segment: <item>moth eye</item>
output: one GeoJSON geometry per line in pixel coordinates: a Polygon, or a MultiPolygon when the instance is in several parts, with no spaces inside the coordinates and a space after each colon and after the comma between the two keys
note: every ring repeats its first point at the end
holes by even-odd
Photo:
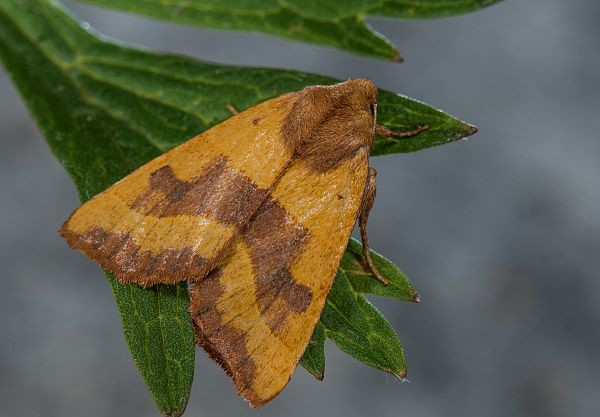
{"type": "Polygon", "coordinates": [[[375,114],[375,106],[374,104],[370,104],[369,111],[370,109],[370,113],[373,117],[375,114]]]}

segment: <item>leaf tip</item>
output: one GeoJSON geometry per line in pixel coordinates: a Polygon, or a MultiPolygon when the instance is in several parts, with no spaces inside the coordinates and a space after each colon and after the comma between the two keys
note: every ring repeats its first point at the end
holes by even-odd
{"type": "Polygon", "coordinates": [[[421,302],[421,298],[420,294],[416,291],[412,291],[410,295],[410,299],[412,302],[419,303],[421,302]]]}
{"type": "Polygon", "coordinates": [[[395,62],[399,63],[403,63],[404,62],[404,58],[400,53],[398,50],[394,49],[392,58],[395,62]]]}
{"type": "Polygon", "coordinates": [[[407,376],[407,372],[406,368],[403,369],[397,372],[390,372],[401,382],[408,382],[407,376]]]}
{"type": "Polygon", "coordinates": [[[308,373],[318,380],[323,382],[324,378],[324,372],[323,368],[319,369],[315,369],[305,365],[305,364],[300,363],[305,369],[308,373]]]}
{"type": "Polygon", "coordinates": [[[465,137],[473,135],[477,133],[479,129],[476,126],[468,124],[469,123],[464,123],[464,127],[463,130],[465,137]]]}

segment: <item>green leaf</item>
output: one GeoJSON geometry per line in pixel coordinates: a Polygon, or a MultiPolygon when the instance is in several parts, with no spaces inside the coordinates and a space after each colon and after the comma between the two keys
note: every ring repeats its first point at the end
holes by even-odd
{"type": "Polygon", "coordinates": [[[342,350],[351,356],[372,367],[391,373],[399,378],[404,378],[406,374],[406,366],[402,346],[394,330],[380,312],[371,305],[366,299],[355,292],[343,270],[339,270],[327,301],[327,305],[322,314],[320,321],[326,330],[325,334],[342,350]]]}
{"type": "Polygon", "coordinates": [[[124,333],[129,345],[133,359],[141,373],[162,415],[177,416],[182,414],[186,407],[192,383],[194,367],[195,337],[189,314],[189,300],[186,285],[157,285],[145,290],[136,285],[120,285],[111,274],[107,273],[121,316],[124,333]]]}
{"type": "Polygon", "coordinates": [[[390,261],[373,250],[370,251],[372,260],[380,273],[389,280],[389,284],[385,285],[375,278],[365,261],[362,254],[362,244],[352,237],[349,242],[347,249],[339,268],[344,271],[354,291],[359,294],[370,294],[387,297],[402,301],[420,302],[420,298],[418,293],[409,279],[399,268],[390,261]]]}
{"type": "Polygon", "coordinates": [[[316,326],[310,341],[300,361],[300,365],[304,367],[305,369],[319,380],[323,380],[324,376],[325,358],[324,356],[325,330],[321,322],[318,322],[316,326]]]}
{"type": "MultiPolygon", "coordinates": [[[[160,153],[131,123],[113,114],[101,96],[109,97],[110,91],[98,91],[99,96],[88,96],[79,86],[92,81],[75,68],[79,53],[77,48],[91,47],[96,40],[84,31],[58,7],[46,1],[0,2],[0,56],[17,85],[55,154],[75,181],[82,200],[85,201],[125,175],[137,166],[160,153]]],[[[134,285],[121,285],[111,275],[107,274],[120,312],[124,333],[134,360],[160,411],[165,415],[178,416],[185,410],[193,378],[195,341],[194,330],[188,313],[189,301],[185,282],[176,286],[156,286],[147,290],[134,285]]]]}
{"type": "Polygon", "coordinates": [[[373,16],[412,19],[434,18],[469,13],[494,4],[502,0],[356,0],[334,1],[312,0],[185,0],[80,0],[80,1],[130,12],[179,23],[226,30],[237,30],[258,31],[296,40],[340,48],[354,53],[388,59],[401,60],[398,50],[382,35],[365,23],[366,17],[373,16]]]}
{"type": "Polygon", "coordinates": [[[362,244],[355,239],[351,239],[341,262],[336,278],[319,322],[300,364],[318,379],[322,380],[324,376],[324,343],[326,338],[330,338],[339,348],[351,356],[372,367],[391,373],[400,378],[406,377],[406,367],[402,346],[394,330],[383,316],[364,298],[364,294],[372,294],[405,301],[419,302],[420,298],[413,285],[402,271],[390,261],[371,250],[371,256],[377,268],[389,281],[388,285],[384,285],[374,276],[365,262],[362,253],[362,244]]]}
{"type": "MultiPolygon", "coordinates": [[[[337,82],[331,78],[293,71],[225,66],[196,61],[188,58],[136,49],[111,42],[83,27],[52,0],[0,1],[0,58],[16,84],[54,154],[73,179],[83,202],[90,198],[154,157],[231,116],[227,105],[243,110],[269,98],[313,84],[337,82]]],[[[135,362],[159,408],[165,415],[180,415],[185,408],[193,376],[194,332],[187,310],[188,300],[185,285],[156,287],[149,289],[121,285],[108,275],[122,319],[125,336],[135,362]]],[[[451,116],[408,98],[381,91],[379,122],[391,128],[403,129],[427,123],[431,129],[411,140],[377,140],[373,150],[375,155],[397,152],[408,152],[457,140],[472,132],[470,126],[451,116]]],[[[335,284],[342,301],[344,285],[386,295],[389,291],[397,299],[410,298],[410,285],[399,281],[395,287],[378,288],[378,282],[358,283],[358,278],[362,273],[358,263],[346,264],[356,255],[351,241],[341,273],[348,284],[335,284]]],[[[351,337],[339,331],[328,333],[335,316],[328,313],[324,333],[357,357],[374,366],[399,372],[398,366],[379,364],[342,341],[351,337]]],[[[366,301],[357,299],[356,303],[368,324],[385,330],[381,320],[366,301]]],[[[315,344],[315,355],[303,361],[309,369],[319,369],[319,345],[315,344]]]]}
{"type": "Polygon", "coordinates": [[[379,90],[377,117],[378,122],[393,130],[402,131],[409,130],[419,125],[428,125],[429,129],[409,139],[386,138],[377,137],[371,152],[371,156],[378,156],[388,154],[413,152],[455,141],[471,135],[477,132],[477,128],[461,121],[441,111],[413,99],[383,90],[379,90]]]}

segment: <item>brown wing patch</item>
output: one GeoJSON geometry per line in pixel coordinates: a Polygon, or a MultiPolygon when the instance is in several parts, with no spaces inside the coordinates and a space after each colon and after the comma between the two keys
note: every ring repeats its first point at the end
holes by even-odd
{"type": "Polygon", "coordinates": [[[198,341],[230,374],[239,393],[255,406],[263,405],[279,393],[288,382],[308,342],[318,320],[342,255],[355,222],[361,201],[367,174],[368,158],[366,147],[328,172],[315,172],[313,165],[303,160],[295,160],[275,185],[270,197],[253,216],[221,266],[204,280],[194,283],[190,293],[192,302],[190,312],[195,325],[198,341]],[[217,280],[220,289],[217,296],[213,289],[217,280]],[[236,351],[232,350],[231,343],[236,344],[236,351]]]}
{"type": "Polygon", "coordinates": [[[170,283],[185,279],[198,279],[204,277],[221,258],[240,228],[267,195],[267,191],[258,189],[246,178],[227,167],[227,162],[223,157],[214,162],[209,170],[198,178],[190,182],[181,181],[174,176],[170,166],[164,166],[150,174],[147,189],[131,206],[113,194],[108,194],[83,206],[72,215],[61,231],[71,246],[81,250],[115,274],[121,282],[136,282],[146,286],[157,282],[170,283]],[[216,215],[213,208],[232,203],[231,212],[226,216],[216,215]],[[234,210],[241,203],[230,201],[229,194],[246,202],[244,207],[234,210]],[[210,190],[216,190],[217,196],[211,195],[210,190]]]}
{"type": "Polygon", "coordinates": [[[220,270],[211,274],[202,281],[202,286],[195,283],[189,283],[190,295],[193,295],[193,309],[197,311],[204,311],[204,319],[205,327],[211,330],[211,339],[202,335],[198,339],[198,343],[203,346],[211,358],[221,365],[231,377],[235,371],[237,383],[243,388],[250,387],[256,371],[256,366],[250,358],[246,349],[247,341],[247,336],[244,332],[229,324],[223,324],[223,315],[213,307],[214,300],[218,300],[225,292],[220,280],[222,274],[220,270]],[[218,345],[220,349],[214,349],[212,345],[218,345]],[[199,296],[198,291],[202,291],[202,297],[199,296]]]}
{"type": "Polygon", "coordinates": [[[172,168],[167,165],[153,172],[150,176],[148,190],[135,201],[131,208],[139,211],[145,215],[160,217],[173,217],[181,215],[200,216],[211,218],[220,223],[241,228],[248,220],[248,209],[258,207],[268,194],[268,190],[260,189],[249,179],[230,167],[226,158],[222,157],[212,162],[206,171],[190,182],[183,181],[176,178],[172,168]]]}
{"type": "Polygon", "coordinates": [[[242,238],[248,246],[254,267],[256,277],[255,282],[259,296],[257,298],[261,313],[266,319],[271,330],[275,332],[286,318],[289,311],[300,313],[306,310],[312,297],[312,293],[309,287],[296,283],[292,278],[289,270],[292,262],[302,250],[309,238],[308,230],[290,220],[284,209],[271,199],[264,203],[253,216],[247,227],[242,234],[242,238]],[[276,303],[285,303],[279,308],[271,308],[276,303]]]}
{"type": "Polygon", "coordinates": [[[77,209],[62,227],[61,232],[71,246],[80,250],[110,271],[123,283],[134,282],[144,285],[201,279],[213,269],[224,256],[237,235],[268,194],[268,190],[281,174],[293,152],[281,137],[279,128],[294,99],[294,95],[285,95],[256,106],[231,118],[148,163],[77,209]],[[255,118],[262,120],[259,124],[252,123],[255,118]]]}
{"type": "Polygon", "coordinates": [[[153,284],[156,276],[160,273],[163,277],[163,282],[176,282],[184,272],[188,276],[205,276],[208,268],[208,262],[206,258],[196,254],[191,247],[184,247],[180,249],[166,249],[155,254],[148,250],[142,250],[129,233],[115,233],[99,227],[81,234],[76,234],[69,231],[63,231],[63,235],[72,247],[93,253],[95,259],[107,269],[111,271],[121,271],[117,276],[121,282],[134,281],[144,286],[153,284]]]}

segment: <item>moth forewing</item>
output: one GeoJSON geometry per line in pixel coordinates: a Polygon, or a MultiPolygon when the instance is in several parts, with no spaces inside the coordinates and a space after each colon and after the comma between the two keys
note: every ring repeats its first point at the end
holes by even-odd
{"type": "Polygon", "coordinates": [[[145,286],[204,278],[220,262],[242,228],[267,196],[270,189],[288,163],[294,150],[281,139],[280,130],[283,119],[289,114],[294,96],[288,94],[255,106],[233,117],[149,162],[77,209],[61,228],[61,233],[71,247],[81,250],[85,255],[99,262],[103,268],[113,273],[121,283],[135,283],[145,286]]]}
{"type": "Polygon", "coordinates": [[[322,310],[355,221],[362,199],[368,164],[367,153],[365,149],[328,172],[315,172],[312,166],[305,161],[293,160],[273,189],[270,197],[255,214],[243,232],[223,266],[192,286],[190,311],[195,325],[198,340],[211,356],[217,360],[232,377],[238,392],[254,406],[260,406],[274,397],[285,387],[309,341],[322,310]]]}
{"type": "Polygon", "coordinates": [[[300,93],[283,125],[282,132],[295,149],[294,157],[271,191],[269,197],[251,218],[224,264],[191,287],[191,313],[200,345],[232,376],[237,391],[254,406],[261,406],[279,393],[287,384],[303,353],[319,318],[363,200],[368,170],[368,154],[372,143],[374,116],[370,110],[377,97],[373,84],[362,79],[328,87],[310,87],[300,93]]]}

